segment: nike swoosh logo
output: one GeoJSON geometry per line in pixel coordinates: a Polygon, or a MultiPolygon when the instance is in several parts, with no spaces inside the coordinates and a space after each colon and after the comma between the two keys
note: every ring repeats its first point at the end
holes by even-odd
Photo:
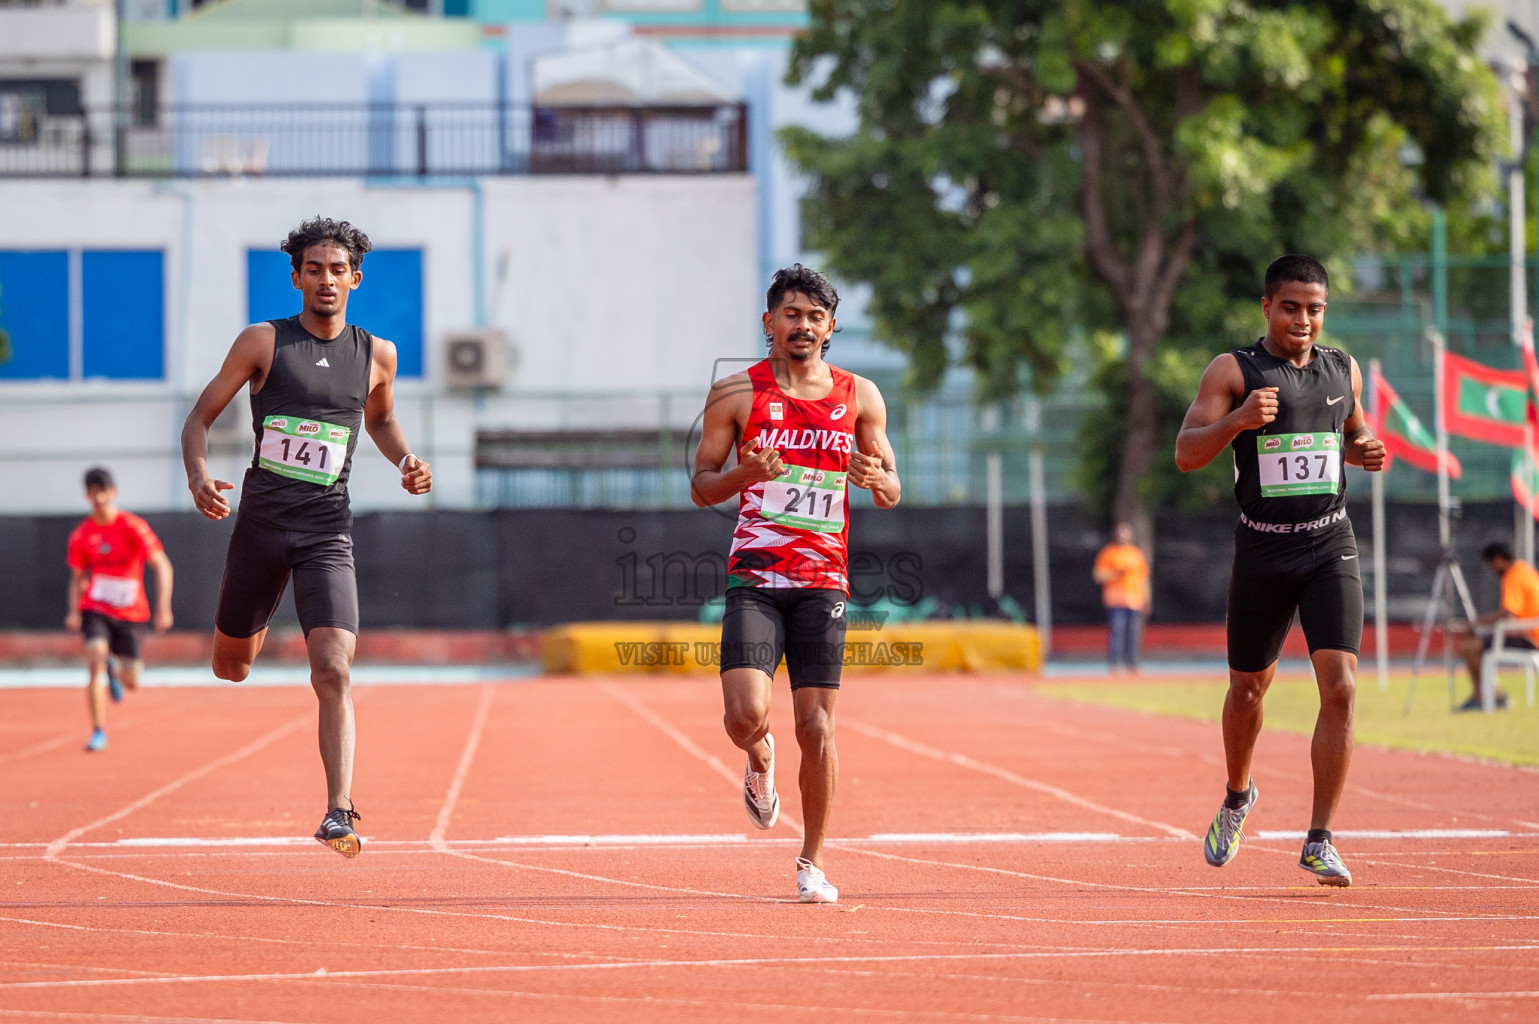
{"type": "Polygon", "coordinates": [[[1341,560],[1349,560],[1357,558],[1357,555],[1347,555],[1341,556],[1341,560]]]}
{"type": "Polygon", "coordinates": [[[1325,401],[1328,406],[1332,406],[1345,399],[1345,396],[1338,396],[1335,398],[1329,398],[1325,401]]]}

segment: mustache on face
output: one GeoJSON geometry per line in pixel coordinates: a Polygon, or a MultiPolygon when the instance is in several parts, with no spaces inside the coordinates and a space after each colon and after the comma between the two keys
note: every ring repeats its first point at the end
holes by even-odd
{"type": "Polygon", "coordinates": [[[811,332],[805,331],[795,331],[788,337],[788,341],[794,341],[804,339],[810,341],[816,341],[816,337],[811,332]]]}

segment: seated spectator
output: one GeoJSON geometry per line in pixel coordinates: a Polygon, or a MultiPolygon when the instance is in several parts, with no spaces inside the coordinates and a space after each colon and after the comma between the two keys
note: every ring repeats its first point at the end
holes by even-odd
{"type": "MultiPolygon", "coordinates": [[[[1492,542],[1482,550],[1481,556],[1489,568],[1501,581],[1501,606],[1498,610],[1479,617],[1474,625],[1488,627],[1503,619],[1539,619],[1539,572],[1525,562],[1514,559],[1511,549],[1503,542],[1492,542]]],[[[1473,686],[1472,695],[1458,710],[1465,711],[1481,709],[1480,680],[1480,664],[1483,653],[1491,648],[1494,638],[1489,635],[1482,637],[1471,631],[1461,643],[1461,651],[1469,671],[1473,686]]],[[[1539,629],[1505,633],[1504,647],[1539,651],[1539,629]]],[[[1495,696],[1495,707],[1505,709],[1508,705],[1508,696],[1498,687],[1495,696]]]]}

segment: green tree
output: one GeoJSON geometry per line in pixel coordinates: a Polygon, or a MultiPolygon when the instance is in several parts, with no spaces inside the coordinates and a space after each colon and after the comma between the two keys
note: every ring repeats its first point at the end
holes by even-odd
{"type": "Polygon", "coordinates": [[[960,340],[962,361],[976,368],[986,397],[1051,387],[1069,359],[1084,357],[1073,339],[1115,331],[1123,348],[1096,378],[1113,392],[1106,417],[1088,426],[1087,443],[1100,453],[1110,511],[1148,536],[1148,506],[1169,497],[1149,473],[1167,450],[1190,391],[1182,394],[1211,355],[1259,336],[1260,277],[1267,261],[1284,252],[1307,251],[1328,263],[1339,290],[1350,287],[1350,255],[1422,245],[1428,200],[1448,206],[1453,222],[1475,231],[1468,212],[1491,195],[1501,132],[1496,82],[1474,53],[1484,22],[1454,21],[1431,0],[1322,0],[1311,4],[1230,0],[811,0],[809,29],[797,41],[788,80],[813,84],[815,98],[853,97],[859,125],[848,137],[826,138],[801,128],[781,134],[790,159],[812,180],[804,211],[810,245],[841,278],[871,285],[870,311],[877,336],[909,353],[913,383],[933,387],[948,364],[948,338],[960,340]]]}

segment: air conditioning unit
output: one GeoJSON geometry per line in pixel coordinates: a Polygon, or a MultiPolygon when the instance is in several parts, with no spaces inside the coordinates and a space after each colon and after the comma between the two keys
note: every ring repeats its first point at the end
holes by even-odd
{"type": "Polygon", "coordinates": [[[512,346],[505,332],[494,329],[481,329],[450,332],[445,338],[445,375],[447,385],[456,388],[479,389],[500,388],[506,381],[512,368],[512,346]]]}

